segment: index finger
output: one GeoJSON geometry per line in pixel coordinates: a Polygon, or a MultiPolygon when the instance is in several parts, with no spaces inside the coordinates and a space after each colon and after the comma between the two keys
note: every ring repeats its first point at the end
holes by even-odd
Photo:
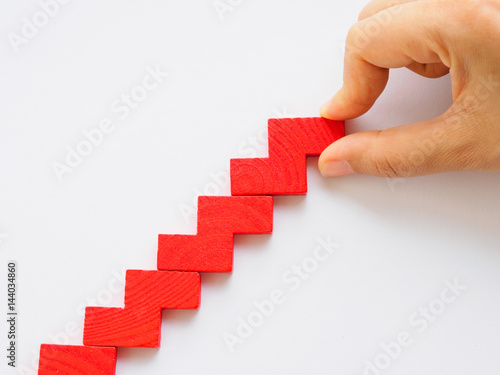
{"type": "Polygon", "coordinates": [[[415,2],[404,3],[381,11],[355,24],[349,31],[346,43],[346,52],[344,66],[344,83],[340,91],[320,109],[323,117],[339,120],[351,119],[360,116],[369,110],[383,91],[387,83],[390,68],[396,68],[405,67],[415,62],[425,64],[442,62],[449,66],[448,57],[440,39],[435,12],[439,5],[435,2],[422,0],[415,2]]]}

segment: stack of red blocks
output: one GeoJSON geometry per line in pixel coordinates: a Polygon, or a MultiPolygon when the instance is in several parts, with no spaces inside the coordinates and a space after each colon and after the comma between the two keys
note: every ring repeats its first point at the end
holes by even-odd
{"type": "Polygon", "coordinates": [[[320,118],[269,119],[269,154],[267,158],[231,159],[231,196],[201,196],[198,201],[198,223],[196,235],[159,235],[157,270],[128,270],[126,276],[124,308],[87,307],[85,313],[83,346],[41,344],[38,375],[64,374],[99,375],[115,375],[116,361],[116,347],[160,347],[161,309],[199,309],[201,291],[200,272],[231,272],[233,261],[233,239],[235,234],[250,234],[271,233],[273,224],[273,195],[294,195],[307,193],[306,156],[317,156],[331,143],[344,136],[344,123],[320,118]]]}

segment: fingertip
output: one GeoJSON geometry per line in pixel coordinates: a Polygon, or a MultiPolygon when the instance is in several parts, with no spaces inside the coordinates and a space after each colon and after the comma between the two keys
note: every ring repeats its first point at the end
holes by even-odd
{"type": "Polygon", "coordinates": [[[373,11],[371,9],[371,3],[367,3],[369,4],[366,4],[358,15],[358,22],[359,22],[373,15],[373,11]]]}
{"type": "Polygon", "coordinates": [[[323,104],[320,108],[320,116],[327,119],[334,120],[334,111],[332,110],[333,104],[333,98],[323,104]]]}
{"type": "Polygon", "coordinates": [[[348,94],[344,88],[339,91],[329,100],[321,106],[320,111],[321,116],[332,120],[336,120],[340,121],[345,120],[349,120],[360,116],[367,112],[371,108],[372,104],[371,102],[367,104],[354,101],[348,94]]]}
{"type": "Polygon", "coordinates": [[[320,109],[320,115],[325,118],[333,120],[337,120],[339,121],[349,119],[352,114],[350,110],[345,107],[344,103],[342,90],[338,91],[333,97],[322,105],[320,109]]]}
{"type": "Polygon", "coordinates": [[[321,154],[318,162],[318,166],[323,176],[327,177],[342,176],[352,174],[363,174],[367,172],[363,166],[367,164],[365,159],[367,151],[373,147],[373,143],[377,140],[377,131],[366,131],[347,135],[336,141],[327,147],[321,154]]]}
{"type": "Polygon", "coordinates": [[[336,177],[348,175],[354,173],[348,162],[346,160],[344,156],[343,148],[342,143],[343,138],[328,146],[322,153],[319,158],[318,163],[318,167],[321,174],[325,177],[336,177]]]}

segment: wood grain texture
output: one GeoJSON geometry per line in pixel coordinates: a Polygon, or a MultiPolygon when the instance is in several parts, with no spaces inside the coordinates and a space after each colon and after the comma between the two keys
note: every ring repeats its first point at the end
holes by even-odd
{"type": "Polygon", "coordinates": [[[236,197],[232,196],[200,196],[198,200],[198,233],[210,233],[255,234],[272,233],[273,203],[273,198],[269,196],[261,196],[257,197],[249,196],[236,197]]]}
{"type": "Polygon", "coordinates": [[[85,345],[102,346],[133,347],[159,347],[161,336],[161,310],[166,308],[187,309],[197,309],[200,304],[201,282],[199,273],[191,272],[149,271],[135,270],[128,270],[126,275],[125,298],[125,308],[87,307],[85,312],[84,335],[83,341],[85,345]]]}
{"type": "Polygon", "coordinates": [[[84,345],[97,346],[138,347],[146,347],[155,348],[160,346],[161,332],[161,308],[153,309],[149,308],[137,309],[130,309],[99,307],[87,307],[85,311],[85,316],[83,340],[84,345]]]}
{"type": "Polygon", "coordinates": [[[231,160],[231,197],[200,197],[198,203],[198,226],[196,235],[160,235],[158,250],[158,271],[128,270],[126,279],[124,308],[87,307],[85,315],[83,347],[75,346],[41,345],[39,374],[45,375],[58,374],[98,374],[107,375],[115,373],[117,346],[134,347],[159,347],[161,336],[161,310],[165,308],[198,308],[200,301],[200,273],[187,271],[212,272],[228,272],[232,271],[234,234],[272,233],[273,211],[273,199],[266,195],[305,194],[307,190],[306,157],[319,155],[326,147],[344,135],[344,123],[320,118],[297,118],[293,119],[269,119],[269,156],[265,158],[231,160]]]}
{"type": "Polygon", "coordinates": [[[56,345],[42,344],[40,348],[40,357],[39,362],[38,375],[114,375],[116,367],[116,348],[112,347],[96,347],[86,346],[56,345]]]}
{"type": "Polygon", "coordinates": [[[323,150],[335,141],[344,136],[344,122],[328,120],[323,118],[295,118],[291,119],[270,119],[268,124],[269,138],[269,156],[265,158],[243,159],[231,159],[231,195],[268,195],[303,194],[307,192],[306,156],[319,156],[323,150]]]}
{"type": "Polygon", "coordinates": [[[215,234],[179,235],[158,235],[158,250],[157,267],[161,270],[175,270],[205,272],[231,272],[233,264],[233,249],[234,243],[233,234],[215,234]]]}
{"type": "Polygon", "coordinates": [[[272,233],[273,219],[273,198],[266,196],[253,197],[215,196],[203,196],[198,198],[198,226],[196,235],[158,235],[158,270],[173,270],[207,272],[232,272],[233,259],[234,234],[251,234],[272,233]]]}
{"type": "Polygon", "coordinates": [[[156,309],[197,309],[200,305],[200,296],[201,288],[200,273],[194,272],[148,271],[138,270],[127,270],[126,276],[125,297],[125,309],[145,309],[149,308],[156,309]]]}

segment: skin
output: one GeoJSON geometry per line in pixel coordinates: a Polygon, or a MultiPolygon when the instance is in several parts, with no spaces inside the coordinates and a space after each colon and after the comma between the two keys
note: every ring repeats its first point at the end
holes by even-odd
{"type": "Polygon", "coordinates": [[[500,0],[373,0],[360,12],[359,21],[349,31],[346,43],[343,86],[334,97],[321,107],[321,116],[336,120],[352,119],[366,113],[385,89],[391,68],[405,67],[427,78],[435,78],[450,74],[452,85],[453,105],[442,115],[432,120],[409,124],[378,131],[367,131],[348,135],[329,146],[322,154],[319,160],[319,169],[326,178],[356,173],[387,177],[407,177],[454,171],[500,171],[500,0]]]}

